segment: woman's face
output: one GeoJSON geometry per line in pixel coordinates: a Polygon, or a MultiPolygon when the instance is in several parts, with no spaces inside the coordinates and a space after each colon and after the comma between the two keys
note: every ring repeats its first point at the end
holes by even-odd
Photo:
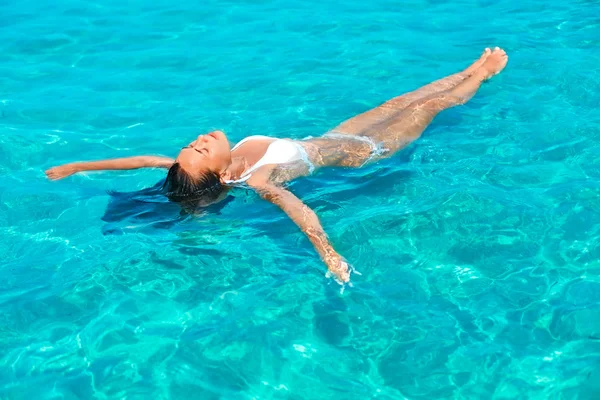
{"type": "Polygon", "coordinates": [[[229,143],[225,135],[222,131],[214,131],[207,134],[201,135],[187,146],[182,149],[175,161],[180,164],[183,169],[192,176],[196,175],[207,169],[220,174],[225,171],[231,163],[231,151],[229,143]]]}

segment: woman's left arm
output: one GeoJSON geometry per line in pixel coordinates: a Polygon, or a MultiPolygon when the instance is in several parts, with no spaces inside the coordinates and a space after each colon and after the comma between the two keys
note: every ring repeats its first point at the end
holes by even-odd
{"type": "Polygon", "coordinates": [[[322,227],[320,222],[314,211],[304,204],[301,200],[288,190],[271,184],[266,184],[253,187],[262,198],[276,205],[282,209],[305,234],[311,242],[330,272],[336,276],[339,281],[348,282],[350,277],[350,273],[348,269],[348,265],[340,255],[335,251],[322,227]]]}

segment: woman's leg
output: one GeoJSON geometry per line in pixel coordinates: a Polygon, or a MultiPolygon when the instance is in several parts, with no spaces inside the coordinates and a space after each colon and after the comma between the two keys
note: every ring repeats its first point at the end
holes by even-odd
{"type": "Polygon", "coordinates": [[[485,61],[487,57],[491,54],[491,50],[486,48],[480,58],[465,70],[433,82],[416,90],[392,99],[373,109],[345,121],[332,130],[332,132],[354,135],[361,135],[367,129],[375,125],[393,117],[410,104],[424,97],[429,96],[435,93],[451,89],[467,78],[474,74],[485,61]]]}
{"type": "Polygon", "coordinates": [[[508,57],[502,49],[495,48],[482,65],[473,74],[451,89],[429,95],[413,102],[393,117],[372,126],[364,131],[362,135],[372,138],[376,143],[381,143],[388,152],[384,155],[388,156],[417,139],[438,113],[445,109],[466,103],[478,90],[482,82],[499,73],[506,65],[508,57]]]}

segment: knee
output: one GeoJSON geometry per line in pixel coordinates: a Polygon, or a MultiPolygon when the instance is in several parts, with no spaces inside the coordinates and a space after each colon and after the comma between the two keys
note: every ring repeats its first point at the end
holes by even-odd
{"type": "Polygon", "coordinates": [[[420,108],[424,110],[429,111],[436,113],[440,111],[457,105],[461,105],[466,103],[467,99],[459,97],[455,95],[450,92],[441,92],[426,98],[422,99],[416,103],[416,107],[420,108]]]}

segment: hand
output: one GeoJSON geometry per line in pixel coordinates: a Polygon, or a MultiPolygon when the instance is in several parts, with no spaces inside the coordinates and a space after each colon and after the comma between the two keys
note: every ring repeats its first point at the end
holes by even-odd
{"type": "Polygon", "coordinates": [[[350,281],[350,269],[348,264],[339,254],[335,253],[335,254],[330,256],[327,260],[327,264],[330,276],[333,275],[335,280],[340,284],[344,284],[350,281]]]}
{"type": "Polygon", "coordinates": [[[73,164],[66,164],[60,166],[54,167],[47,170],[45,172],[47,176],[50,180],[58,180],[67,177],[79,171],[73,164]]]}

